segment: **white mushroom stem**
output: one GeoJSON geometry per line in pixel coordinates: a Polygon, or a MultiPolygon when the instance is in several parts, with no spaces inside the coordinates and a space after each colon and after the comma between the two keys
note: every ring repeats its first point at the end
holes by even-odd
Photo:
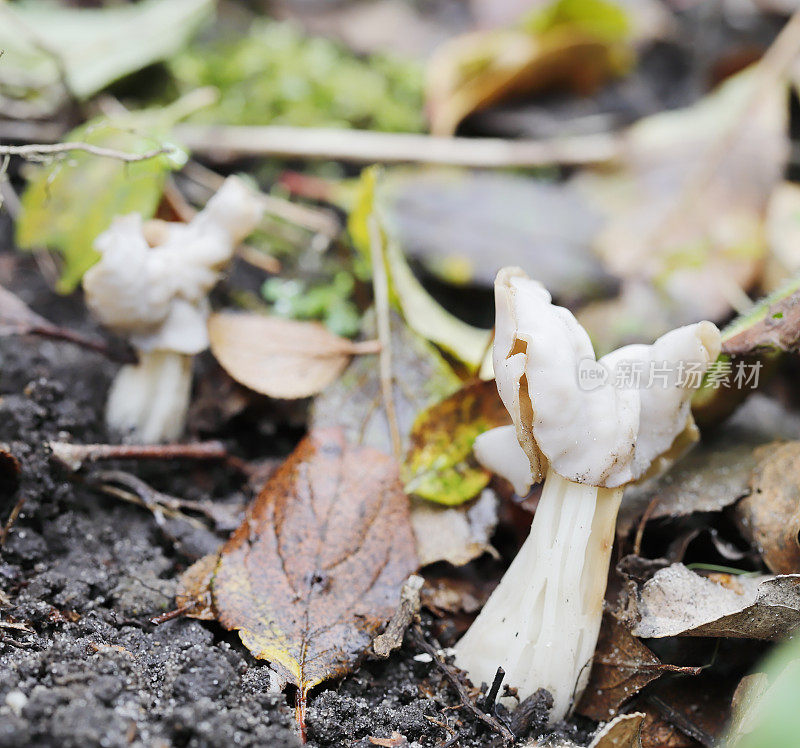
{"type": "Polygon", "coordinates": [[[504,667],[507,682],[527,694],[544,687],[553,695],[554,703],[550,716],[551,721],[562,719],[570,710],[573,700],[585,688],[600,626],[611,550],[617,513],[623,492],[622,488],[612,489],[574,483],[549,468],[529,536],[478,617],[456,647],[456,664],[469,673],[473,683],[491,683],[498,666],[504,667]]]}
{"type": "Polygon", "coordinates": [[[123,366],[112,385],[107,406],[106,417],[109,428],[124,434],[133,434],[141,443],[153,443],[176,440],[181,436],[190,400],[192,381],[192,355],[166,350],[158,350],[147,352],[139,352],[139,364],[123,366]]]}

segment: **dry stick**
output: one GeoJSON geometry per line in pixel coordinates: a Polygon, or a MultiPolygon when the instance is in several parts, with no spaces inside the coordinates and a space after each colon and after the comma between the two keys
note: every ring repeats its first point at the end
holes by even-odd
{"type": "Polygon", "coordinates": [[[379,357],[380,382],[384,407],[388,421],[393,452],[399,465],[402,461],[402,443],[393,396],[393,382],[391,336],[389,309],[388,280],[384,255],[384,238],[375,216],[370,216],[368,220],[374,296],[377,322],[378,338],[381,347],[379,357]]]}
{"type": "Polygon", "coordinates": [[[485,168],[550,166],[554,164],[577,165],[609,162],[622,157],[623,139],[609,134],[577,136],[540,141],[491,138],[453,138],[418,134],[388,133],[360,130],[271,126],[227,126],[179,125],[175,131],[175,138],[191,150],[218,160],[247,156],[275,156],[310,159],[314,158],[361,163],[388,163],[411,162],[485,168]]]}
{"type": "Polygon", "coordinates": [[[74,471],[79,470],[84,463],[116,459],[147,459],[164,460],[181,459],[204,460],[229,460],[231,456],[222,442],[216,441],[200,442],[185,444],[160,444],[150,445],[124,444],[120,445],[102,444],[75,444],[66,442],[54,441],[49,443],[54,456],[74,471]]]}
{"type": "Polygon", "coordinates": [[[24,493],[17,501],[3,527],[0,528],[0,549],[4,546],[12,528],[18,518],[25,503],[26,498],[24,493]]]}
{"type": "Polygon", "coordinates": [[[452,668],[443,661],[435,649],[427,640],[422,629],[418,624],[414,624],[411,630],[417,643],[432,659],[434,663],[455,689],[465,707],[472,712],[475,717],[486,724],[495,732],[502,736],[507,743],[513,742],[515,738],[510,729],[495,717],[481,710],[472,700],[467,692],[465,687],[452,668]]]}
{"type": "Polygon", "coordinates": [[[700,163],[697,169],[689,179],[676,201],[645,239],[644,246],[655,246],[663,235],[677,222],[693,211],[695,206],[703,204],[703,193],[718,171],[726,156],[734,145],[742,124],[748,114],[755,110],[763,99],[786,73],[800,52],[800,9],[794,13],[773,42],[756,67],[752,91],[728,129],[700,163]]]}
{"type": "MultiPolygon", "coordinates": [[[[341,228],[338,219],[331,211],[320,208],[315,208],[286,200],[262,192],[260,195],[264,208],[267,213],[291,223],[324,235],[329,238],[333,238],[339,234],[341,228]]],[[[190,180],[215,193],[224,182],[225,178],[195,161],[189,161],[184,168],[182,173],[190,180]]]]}
{"type": "Polygon", "coordinates": [[[0,156],[15,156],[27,159],[40,159],[49,156],[61,155],[75,151],[82,151],[96,156],[114,159],[130,163],[148,160],[164,154],[171,153],[172,149],[165,146],[138,154],[125,152],[114,149],[98,146],[87,143],[75,141],[62,143],[48,144],[32,144],[16,146],[0,145],[0,156]]]}

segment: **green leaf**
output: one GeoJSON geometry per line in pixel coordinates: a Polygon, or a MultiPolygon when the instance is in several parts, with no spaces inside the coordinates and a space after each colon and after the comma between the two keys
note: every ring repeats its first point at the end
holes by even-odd
{"type": "Polygon", "coordinates": [[[368,225],[369,218],[374,215],[377,219],[383,235],[383,251],[393,304],[402,314],[409,327],[415,332],[438,346],[474,370],[479,367],[487,351],[491,332],[470,326],[445,310],[432,298],[413,274],[398,242],[387,227],[376,196],[379,167],[370,167],[363,171],[355,203],[348,220],[348,228],[355,247],[368,263],[370,255],[370,243],[368,225]]]}
{"type": "Polygon", "coordinates": [[[472,450],[475,437],[492,428],[510,424],[511,420],[498,394],[494,380],[468,385],[449,397],[420,413],[415,420],[410,433],[410,446],[403,468],[403,476],[407,492],[438,503],[452,506],[461,504],[477,495],[489,482],[491,474],[473,459],[472,450]]]}
{"type": "MultiPolygon", "coordinates": [[[[36,169],[21,199],[22,209],[16,227],[16,240],[21,249],[51,248],[62,254],[63,266],[57,289],[65,294],[74,291],[86,270],[99,258],[92,245],[98,235],[107,229],[115,216],[138,212],[146,219],[155,215],[168,171],[181,166],[182,154],[177,151],[140,162],[128,163],[83,152],[73,152],[67,158],[36,169]]],[[[162,112],[140,112],[113,123],[100,119],[91,121],[68,134],[66,140],[83,142],[131,153],[142,153],[164,145],[160,136],[167,132],[168,124],[162,112]]]]}
{"type": "Polygon", "coordinates": [[[0,91],[13,98],[41,97],[44,108],[57,106],[63,95],[61,82],[62,70],[71,94],[84,100],[122,77],[171,56],[181,49],[215,7],[215,0],[152,0],[100,9],[78,9],[40,0],[12,4],[0,2],[0,46],[4,51],[0,71],[0,91]]]}
{"type": "Polygon", "coordinates": [[[610,42],[622,41],[630,34],[631,22],[624,8],[617,4],[606,0],[554,0],[543,8],[534,10],[523,22],[524,27],[533,33],[542,34],[567,27],[580,31],[610,42]]]}

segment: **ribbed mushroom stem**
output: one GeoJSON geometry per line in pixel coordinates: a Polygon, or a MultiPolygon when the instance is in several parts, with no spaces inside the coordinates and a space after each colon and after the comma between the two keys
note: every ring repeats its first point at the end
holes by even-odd
{"type": "Polygon", "coordinates": [[[192,379],[192,356],[171,351],[139,352],[139,364],[122,366],[112,385],[106,411],[106,418],[109,429],[129,437],[131,441],[142,443],[155,443],[177,440],[183,431],[190,398],[192,379]]]}
{"type": "Polygon", "coordinates": [[[542,688],[549,690],[555,700],[550,721],[557,721],[567,714],[585,686],[599,631],[615,525],[623,488],[609,489],[572,482],[550,469],[547,474],[529,536],[501,581],[466,634],[456,646],[456,664],[469,673],[472,683],[491,682],[498,666],[505,668],[507,685],[516,687],[522,699],[542,688]]]}

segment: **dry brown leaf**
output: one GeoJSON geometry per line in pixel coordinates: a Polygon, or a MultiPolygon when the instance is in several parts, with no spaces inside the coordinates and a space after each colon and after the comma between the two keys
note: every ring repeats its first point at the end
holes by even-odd
{"type": "Polygon", "coordinates": [[[800,572],[800,467],[800,441],[775,443],[758,448],[754,454],[758,464],[751,476],[750,494],[740,501],[736,508],[736,515],[739,526],[745,536],[757,547],[769,569],[775,573],[788,574],[800,572]]]}
{"type": "Polygon", "coordinates": [[[716,582],[695,573],[679,563],[659,570],[641,588],[629,604],[634,606],[638,621],[632,628],[633,635],[645,638],[660,638],[678,636],[719,637],[776,640],[785,638],[800,626],[800,575],[769,576],[717,575],[716,582]]]}
{"type": "Polygon", "coordinates": [[[649,683],[658,678],[665,672],[698,673],[697,669],[665,665],[621,623],[611,613],[605,612],[593,662],[589,683],[577,708],[578,712],[595,720],[604,721],[616,715],[619,708],[649,683]]]}
{"type": "Polygon", "coordinates": [[[473,32],[445,42],[436,50],[429,63],[426,95],[432,134],[445,136],[452,135],[460,123],[467,115],[513,97],[559,87],[585,94],[591,93],[620,67],[618,51],[607,43],[591,35],[569,28],[538,36],[523,29],[504,29],[473,32]]]}
{"type": "Polygon", "coordinates": [[[457,507],[442,507],[423,500],[412,500],[411,518],[417,540],[417,547],[420,565],[425,566],[442,560],[456,566],[463,565],[487,552],[496,553],[489,542],[497,523],[497,496],[489,489],[485,489],[477,499],[457,507]]]}
{"type": "Polygon", "coordinates": [[[312,687],[327,679],[342,676],[351,670],[397,607],[402,583],[417,566],[414,540],[409,520],[408,505],[394,460],[374,448],[348,446],[340,429],[317,430],[304,439],[271,479],[247,511],[246,519],[225,544],[214,562],[206,557],[184,574],[183,601],[202,599],[202,583],[213,564],[209,587],[213,614],[226,629],[237,630],[242,641],[257,659],[269,660],[276,672],[298,688],[298,716],[302,729],[305,697],[312,687]]]}
{"type": "Polygon", "coordinates": [[[319,323],[297,321],[251,313],[223,312],[211,315],[208,321],[208,328],[211,350],[220,364],[232,378],[257,392],[274,398],[291,399],[306,397],[316,394],[333,382],[344,370],[353,354],[378,352],[374,342],[355,343],[335,335],[319,323]]]}
{"type": "Polygon", "coordinates": [[[639,712],[618,716],[600,729],[591,742],[589,748],[642,748],[641,735],[642,725],[646,714],[639,712]]]}

